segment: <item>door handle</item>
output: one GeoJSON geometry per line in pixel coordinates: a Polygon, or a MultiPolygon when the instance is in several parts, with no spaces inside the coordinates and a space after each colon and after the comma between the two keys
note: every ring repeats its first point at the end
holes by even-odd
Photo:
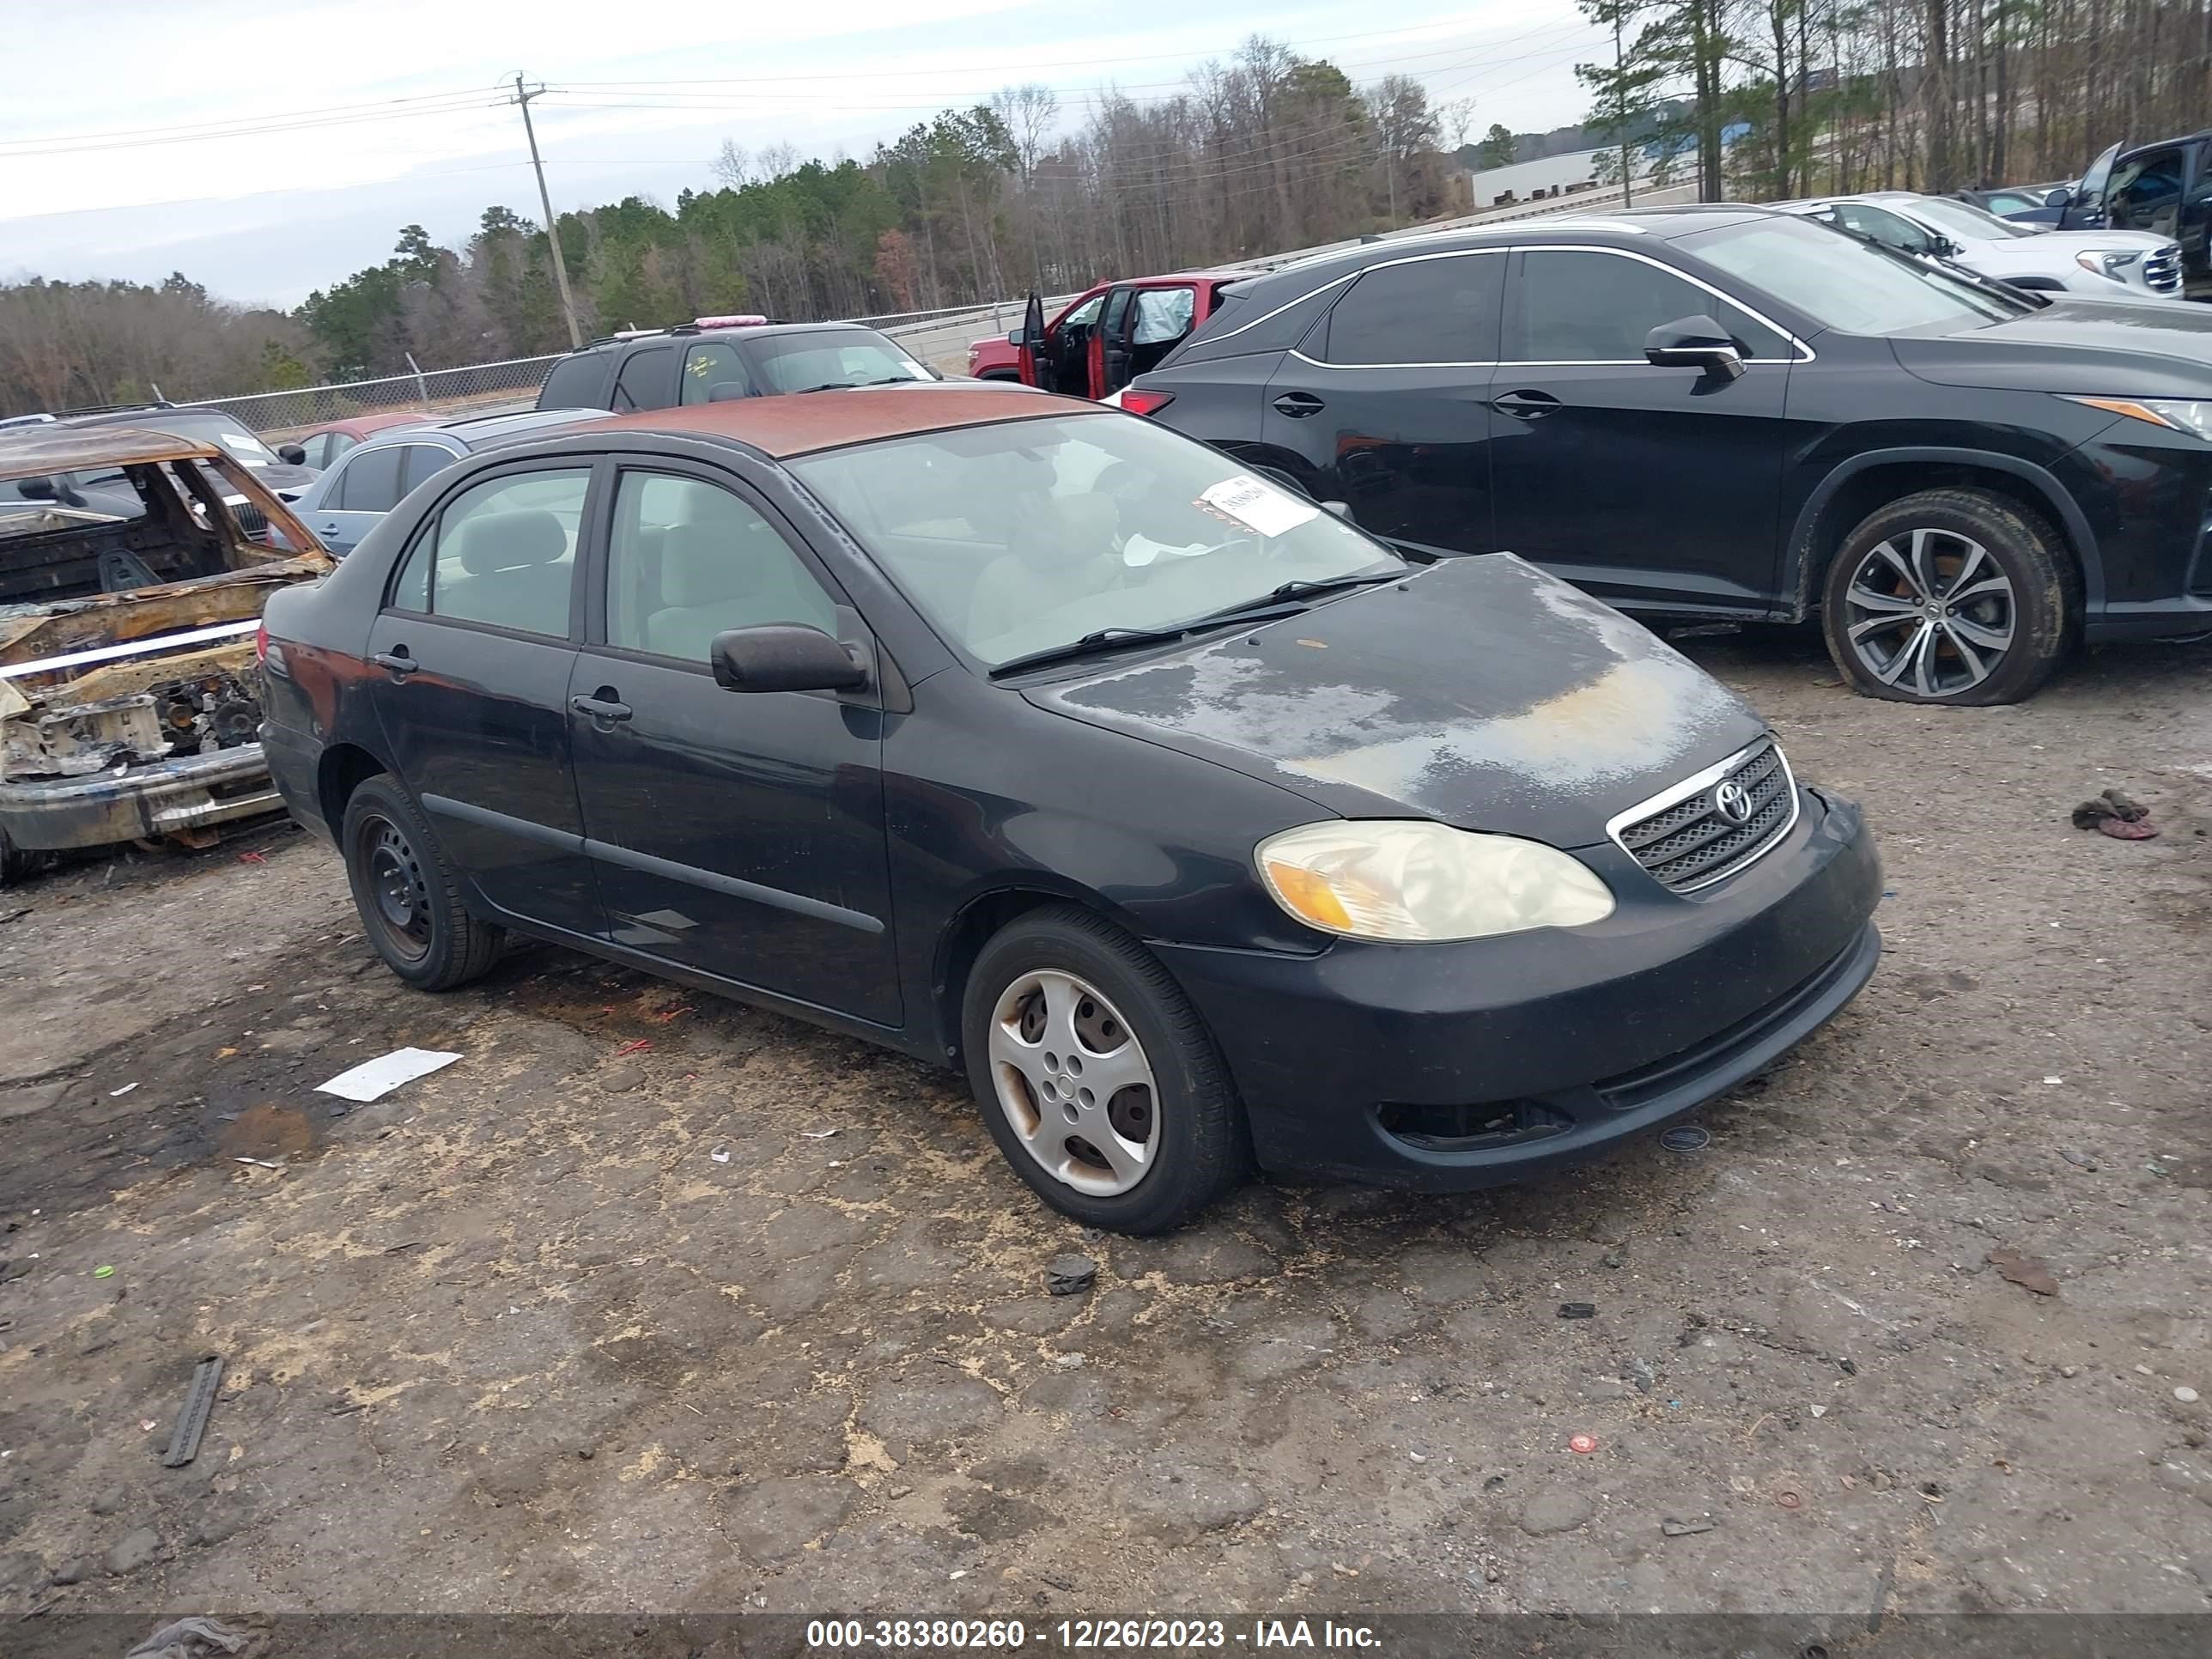
{"type": "Polygon", "coordinates": [[[1561,400],[1547,393],[1537,391],[1520,391],[1504,395],[1494,400],[1492,406],[1500,411],[1526,420],[1540,418],[1562,407],[1561,400]]]}
{"type": "Polygon", "coordinates": [[[1293,391],[1274,399],[1273,405],[1278,411],[1291,418],[1303,418],[1318,412],[1324,407],[1323,400],[1312,393],[1293,391]]]}
{"type": "Polygon", "coordinates": [[[388,671],[396,677],[403,678],[417,671],[421,665],[403,649],[397,652],[374,653],[370,659],[372,663],[388,671]]]}
{"type": "Polygon", "coordinates": [[[629,720],[633,712],[629,706],[618,701],[595,696],[578,696],[571,698],[571,708],[598,721],[616,722],[629,720]]]}

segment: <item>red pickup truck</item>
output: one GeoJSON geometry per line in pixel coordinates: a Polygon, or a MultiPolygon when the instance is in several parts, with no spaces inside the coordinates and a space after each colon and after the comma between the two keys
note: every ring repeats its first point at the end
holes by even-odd
{"type": "MultiPolygon", "coordinates": [[[[1257,270],[1220,270],[1101,283],[1078,297],[1042,329],[1042,343],[1032,354],[1024,350],[1026,324],[1006,335],[972,342],[968,350],[968,374],[976,379],[1018,380],[1074,395],[1104,398],[1155,366],[1212,312],[1222,288],[1260,274],[1257,270]]],[[[1031,295],[1032,317],[1041,318],[1041,307],[1031,295]]]]}

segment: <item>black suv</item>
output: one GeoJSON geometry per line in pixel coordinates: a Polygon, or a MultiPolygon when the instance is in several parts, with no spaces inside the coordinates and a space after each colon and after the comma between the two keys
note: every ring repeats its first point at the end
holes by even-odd
{"type": "Polygon", "coordinates": [[[554,364],[539,392],[538,409],[585,408],[625,412],[765,395],[859,386],[934,380],[942,378],[887,336],[864,325],[842,323],[780,324],[760,319],[708,319],[662,331],[633,331],[591,343],[554,364]]]}
{"type": "Polygon", "coordinates": [[[1839,671],[1867,694],[1924,703],[1994,704],[2031,693],[2077,640],[2174,637],[2212,631],[2212,556],[2204,547],[2212,487],[2212,313],[2192,306],[2017,301],[1813,223],[1762,210],[1707,205],[1407,238],[1311,259],[1225,291],[1221,306],[1164,364],[1123,393],[1125,404],[1348,507],[1370,532],[1442,553],[1512,550],[1623,608],[1647,616],[1798,621],[1819,612],[1839,671]]]}

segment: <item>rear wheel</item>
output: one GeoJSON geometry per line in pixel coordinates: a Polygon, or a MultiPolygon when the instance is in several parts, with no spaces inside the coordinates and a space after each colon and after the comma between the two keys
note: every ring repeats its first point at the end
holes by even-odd
{"type": "Polygon", "coordinates": [[[347,802],[341,841],[353,896],[370,943],[397,975],[418,989],[442,992],[478,978],[490,968],[498,954],[502,934],[468,914],[459,896],[459,884],[418,810],[389,776],[380,775],[362,782],[347,802]]]}
{"type": "Polygon", "coordinates": [[[1160,964],[1118,928],[1075,907],[1054,906],[1018,918],[986,944],[968,978],[963,1024],[969,1077],[991,1133],[1017,1174],[1054,1207],[1088,1224],[1136,1235],[1164,1231],[1192,1218],[1243,1175],[1247,1159],[1243,1118],[1224,1066],[1203,1022],[1160,964]]]}
{"type": "Polygon", "coordinates": [[[0,887],[14,885],[38,872],[51,860],[52,854],[27,851],[16,846],[3,830],[0,830],[0,887]]]}
{"type": "Polygon", "coordinates": [[[1848,535],[1829,569],[1824,590],[1823,630],[1838,672],[1863,695],[1920,703],[1971,706],[2011,702],[2027,696],[2050,677],[2067,650],[2080,621],[2079,576],[2054,528],[2040,516],[2003,497],[1969,488],[1927,490],[1894,501],[1869,516],[1848,535]]]}

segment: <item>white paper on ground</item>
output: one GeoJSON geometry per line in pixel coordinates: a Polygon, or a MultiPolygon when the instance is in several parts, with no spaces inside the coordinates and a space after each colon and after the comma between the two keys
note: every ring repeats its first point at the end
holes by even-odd
{"type": "Polygon", "coordinates": [[[330,1093],[356,1103],[372,1103],[406,1083],[435,1072],[463,1057],[459,1054],[410,1048],[395,1050],[353,1067],[317,1086],[319,1091],[330,1093]]]}
{"type": "Polygon", "coordinates": [[[1320,509],[1249,475],[1237,475],[1201,492],[1199,502],[1266,537],[1273,538],[1318,517],[1320,509]]]}

